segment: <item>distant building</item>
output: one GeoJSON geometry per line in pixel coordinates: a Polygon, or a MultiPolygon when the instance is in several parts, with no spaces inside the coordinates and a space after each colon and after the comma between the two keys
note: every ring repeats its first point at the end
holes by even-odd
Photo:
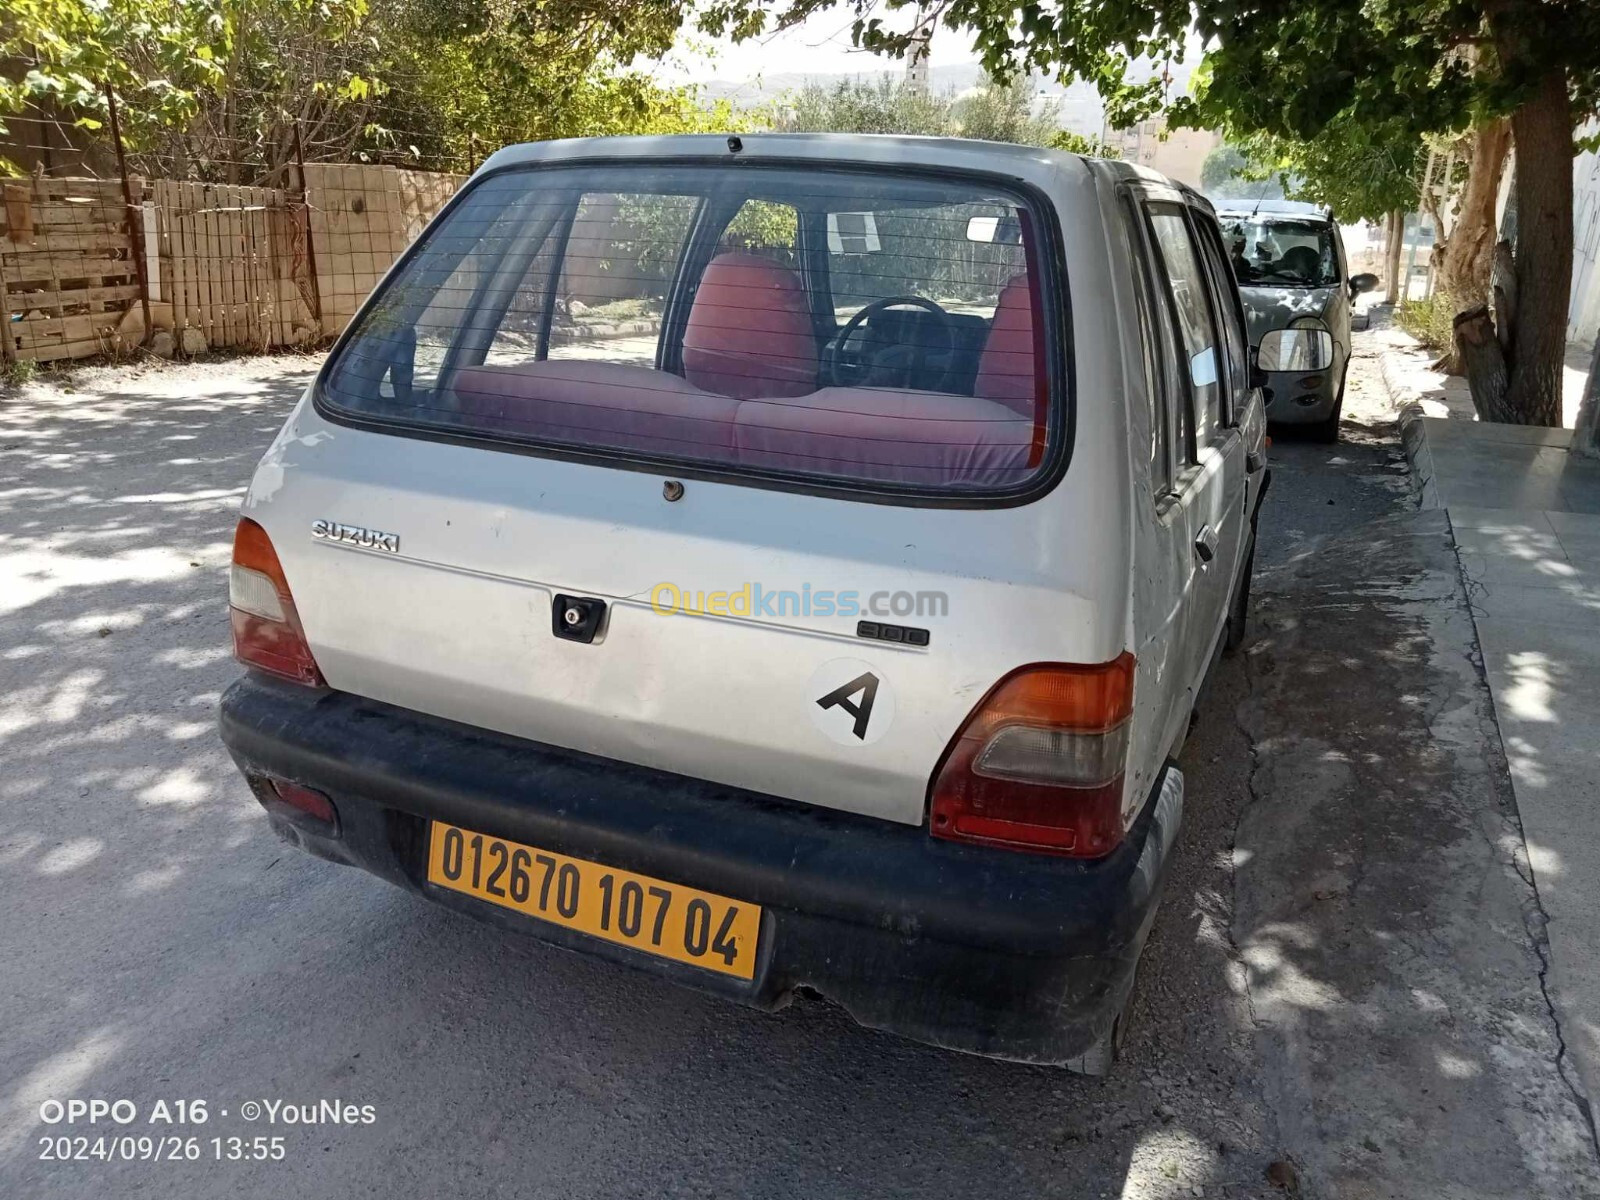
{"type": "Polygon", "coordinates": [[[1194,187],[1200,188],[1203,164],[1207,156],[1224,142],[1219,132],[1187,129],[1169,130],[1162,119],[1151,119],[1123,130],[1104,129],[1102,140],[1120,150],[1123,161],[1139,163],[1194,187]]]}
{"type": "Polygon", "coordinates": [[[929,60],[936,19],[925,0],[918,4],[916,20],[905,57],[905,83],[911,90],[926,94],[929,90],[929,60]]]}

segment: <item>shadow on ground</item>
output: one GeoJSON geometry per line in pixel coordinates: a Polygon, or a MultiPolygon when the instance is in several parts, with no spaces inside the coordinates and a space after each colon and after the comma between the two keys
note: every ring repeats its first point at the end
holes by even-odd
{"type": "Polygon", "coordinates": [[[1376,522],[1348,538],[1325,543],[1262,579],[1259,638],[1248,654],[1253,688],[1242,714],[1256,748],[1255,797],[1239,830],[1235,936],[1245,961],[1281,1138],[1326,1195],[1584,1197],[1600,1193],[1592,1126],[1560,1065],[1562,1050],[1544,987],[1544,932],[1447,517],[1435,510],[1376,522]]]}
{"type": "MultiPolygon", "coordinates": [[[[0,929],[0,1195],[205,1196],[224,1183],[241,1195],[665,1196],[669,1195],[1166,1196],[1206,1184],[1214,1195],[1268,1195],[1261,1170],[1274,1155],[1252,1063],[1252,1042],[1228,942],[1228,847],[1243,786],[1193,795],[1181,859],[1149,954],[1136,1035],[1123,1068],[1108,1082],[943,1053],[859,1029],[828,1004],[808,1000],[770,1017],[476,926],[357,873],[313,860],[276,843],[215,737],[215,703],[237,670],[228,654],[224,580],[237,504],[254,463],[306,382],[307,363],[255,360],[142,373],[97,371],[0,399],[0,886],[11,918],[0,929]],[[286,1134],[284,1163],[58,1163],[39,1161],[41,1136],[71,1131],[41,1125],[39,1103],[70,1098],[209,1099],[213,1120],[198,1135],[286,1134]],[[248,1098],[373,1104],[374,1125],[269,1128],[240,1120],[248,1098]]],[[[1223,709],[1192,740],[1198,754],[1239,735],[1223,709]]]]}

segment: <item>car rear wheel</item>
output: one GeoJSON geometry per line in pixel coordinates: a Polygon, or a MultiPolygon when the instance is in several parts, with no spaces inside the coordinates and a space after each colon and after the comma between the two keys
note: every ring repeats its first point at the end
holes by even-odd
{"type": "Polygon", "coordinates": [[[1130,984],[1121,1008],[1107,1033],[1080,1057],[1067,1063],[1065,1068],[1073,1073],[1091,1077],[1103,1077],[1109,1074],[1120,1057],[1129,1033],[1138,988],[1139,970],[1136,966],[1133,980],[1130,984]]]}

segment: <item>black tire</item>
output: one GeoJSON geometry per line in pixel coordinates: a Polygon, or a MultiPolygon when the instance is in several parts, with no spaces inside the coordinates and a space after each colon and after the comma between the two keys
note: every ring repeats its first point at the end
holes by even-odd
{"type": "Polygon", "coordinates": [[[1099,1041],[1078,1058],[1066,1064],[1066,1069],[1072,1073],[1094,1078],[1102,1078],[1110,1074],[1126,1045],[1131,1025],[1139,978],[1139,969],[1136,963],[1134,976],[1122,1005],[1111,1027],[1099,1041]]]}
{"type": "Polygon", "coordinates": [[[1312,440],[1325,444],[1336,444],[1340,437],[1340,425],[1348,368],[1347,364],[1346,376],[1342,377],[1333,410],[1327,419],[1306,427],[1312,440]]]}
{"type": "Polygon", "coordinates": [[[1245,564],[1229,610],[1225,635],[1224,652],[1230,654],[1236,653],[1246,641],[1248,616],[1256,543],[1253,525],[1246,553],[1245,564]]]}

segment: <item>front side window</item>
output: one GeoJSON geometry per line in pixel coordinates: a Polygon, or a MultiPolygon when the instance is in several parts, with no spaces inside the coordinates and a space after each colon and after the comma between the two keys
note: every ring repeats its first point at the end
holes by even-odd
{"type": "Polygon", "coordinates": [[[727,469],[939,490],[989,490],[1023,485],[1040,470],[1058,421],[1051,389],[1048,282],[1033,232],[1041,223],[1023,198],[996,184],[899,173],[643,164],[512,169],[480,180],[428,234],[350,331],[324,376],[319,400],[332,412],[538,446],[727,469]]]}
{"type": "Polygon", "coordinates": [[[1299,287],[1326,287],[1339,283],[1340,273],[1331,227],[1326,221],[1258,216],[1222,218],[1222,233],[1240,286],[1269,285],[1299,287]]]}

